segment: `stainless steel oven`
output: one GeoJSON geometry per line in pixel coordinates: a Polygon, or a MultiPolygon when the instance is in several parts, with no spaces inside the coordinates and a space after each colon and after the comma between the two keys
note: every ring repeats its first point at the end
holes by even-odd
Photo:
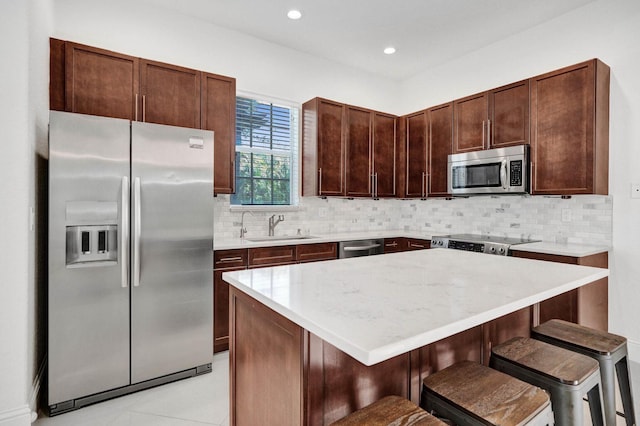
{"type": "Polygon", "coordinates": [[[535,242],[540,241],[526,238],[512,238],[495,236],[474,234],[458,234],[454,235],[432,236],[431,248],[444,248],[476,252],[496,255],[507,256],[511,254],[511,247],[515,245],[535,242]]]}
{"type": "Polygon", "coordinates": [[[448,155],[448,192],[454,195],[497,194],[521,194],[529,192],[529,148],[528,144],[516,146],[448,155]]]}

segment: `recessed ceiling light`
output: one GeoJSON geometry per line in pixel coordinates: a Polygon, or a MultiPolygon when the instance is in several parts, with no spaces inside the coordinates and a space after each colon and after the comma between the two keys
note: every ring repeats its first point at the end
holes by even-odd
{"type": "Polygon", "coordinates": [[[395,48],[390,46],[391,47],[387,47],[384,49],[384,53],[388,55],[394,54],[396,51],[396,49],[395,48]]]}
{"type": "Polygon", "coordinates": [[[300,19],[302,15],[300,11],[296,10],[289,10],[287,14],[288,18],[295,20],[300,19]]]}

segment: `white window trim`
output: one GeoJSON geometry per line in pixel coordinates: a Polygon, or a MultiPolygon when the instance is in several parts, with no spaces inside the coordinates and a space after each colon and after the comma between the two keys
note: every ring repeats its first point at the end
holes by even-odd
{"type": "MultiPolygon", "coordinates": [[[[296,192],[291,194],[291,202],[296,204],[286,205],[236,205],[231,203],[231,196],[229,196],[229,211],[233,212],[248,211],[264,212],[275,211],[301,211],[300,203],[302,179],[302,157],[301,153],[302,143],[302,105],[301,103],[266,95],[259,94],[248,91],[236,90],[236,97],[248,98],[291,108],[296,108],[298,111],[298,130],[297,163],[295,168],[297,173],[296,192]]],[[[249,148],[245,151],[242,147],[235,147],[236,151],[245,152],[250,152],[249,148]]],[[[278,150],[266,150],[269,154],[278,152],[278,150]]],[[[286,153],[293,155],[293,151],[286,153]]],[[[252,153],[257,151],[254,147],[252,153]]]]}

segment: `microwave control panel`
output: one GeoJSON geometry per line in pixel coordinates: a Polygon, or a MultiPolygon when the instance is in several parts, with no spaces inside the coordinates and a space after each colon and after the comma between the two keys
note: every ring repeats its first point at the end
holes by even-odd
{"type": "Polygon", "coordinates": [[[523,160],[515,160],[510,162],[510,186],[522,186],[523,184],[522,180],[523,176],[523,160]]]}

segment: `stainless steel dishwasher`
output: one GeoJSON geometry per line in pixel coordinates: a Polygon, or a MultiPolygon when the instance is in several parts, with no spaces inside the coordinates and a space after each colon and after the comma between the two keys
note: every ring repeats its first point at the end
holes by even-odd
{"type": "Polygon", "coordinates": [[[339,242],[338,250],[339,248],[338,257],[341,258],[345,258],[365,256],[380,254],[384,253],[384,239],[367,239],[365,240],[359,240],[339,242]]]}

